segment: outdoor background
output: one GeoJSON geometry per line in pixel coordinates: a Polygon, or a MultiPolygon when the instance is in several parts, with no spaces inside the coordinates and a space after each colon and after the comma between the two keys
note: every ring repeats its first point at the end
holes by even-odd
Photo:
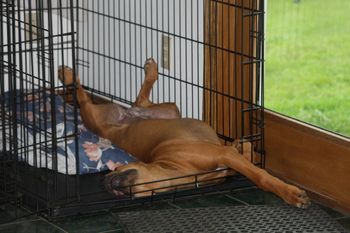
{"type": "Polygon", "coordinates": [[[267,0],[267,24],[266,45],[265,106],[270,109],[326,129],[334,131],[350,137],[350,0],[267,0]]]}

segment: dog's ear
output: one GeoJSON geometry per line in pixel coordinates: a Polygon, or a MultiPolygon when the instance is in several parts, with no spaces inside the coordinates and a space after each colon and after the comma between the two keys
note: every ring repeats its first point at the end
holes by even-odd
{"type": "Polygon", "coordinates": [[[115,191],[119,191],[127,195],[130,194],[130,185],[131,185],[135,184],[136,180],[138,177],[138,171],[135,169],[128,169],[128,170],[118,173],[113,173],[108,175],[105,179],[105,184],[106,188],[110,191],[115,190],[115,191]]]}

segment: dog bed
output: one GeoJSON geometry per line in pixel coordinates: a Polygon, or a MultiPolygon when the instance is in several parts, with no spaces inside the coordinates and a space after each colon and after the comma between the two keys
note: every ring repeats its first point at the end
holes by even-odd
{"type": "MultiPolygon", "coordinates": [[[[56,111],[51,111],[52,103],[51,104],[50,92],[34,90],[20,91],[7,92],[2,95],[0,101],[5,107],[6,115],[10,117],[13,111],[14,102],[16,101],[16,110],[17,118],[22,120],[17,122],[18,154],[19,160],[37,168],[46,168],[56,170],[60,173],[69,175],[95,173],[110,170],[114,170],[115,166],[120,166],[135,161],[134,157],[112,144],[109,140],[99,137],[87,129],[82,122],[78,108],[76,122],[75,124],[75,114],[73,106],[67,104],[61,96],[55,95],[54,99],[56,111]],[[52,125],[55,120],[56,127],[56,134],[57,156],[52,154],[53,148],[52,140],[53,136],[52,130],[52,125]],[[77,126],[78,133],[78,142],[76,143],[74,133],[77,126]]],[[[1,137],[6,136],[6,148],[9,148],[11,140],[7,135],[10,135],[10,125],[8,119],[5,127],[0,130],[0,142],[4,140],[1,137]]],[[[0,151],[3,151],[3,143],[0,144],[0,151]]]]}

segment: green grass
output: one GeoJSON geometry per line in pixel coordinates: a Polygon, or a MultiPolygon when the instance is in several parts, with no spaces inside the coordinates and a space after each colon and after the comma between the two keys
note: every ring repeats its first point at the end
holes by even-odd
{"type": "Polygon", "coordinates": [[[265,106],[271,109],[326,129],[350,136],[350,0],[300,0],[299,5],[292,0],[268,0],[267,18],[266,53],[265,98],[265,106]]]}

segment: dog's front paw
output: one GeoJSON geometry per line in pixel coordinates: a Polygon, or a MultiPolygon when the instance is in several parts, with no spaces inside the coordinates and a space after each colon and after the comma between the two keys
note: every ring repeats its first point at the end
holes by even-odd
{"type": "Polygon", "coordinates": [[[300,208],[304,209],[308,208],[311,204],[310,200],[305,191],[298,188],[294,186],[290,185],[289,185],[288,189],[285,192],[282,197],[287,203],[297,207],[300,208]]]}
{"type": "MultiPolygon", "coordinates": [[[[65,85],[72,85],[74,82],[73,69],[67,66],[59,66],[58,69],[58,77],[61,82],[65,85]]],[[[80,81],[77,75],[75,80],[77,84],[80,84],[80,81]]]]}
{"type": "Polygon", "coordinates": [[[158,77],[158,68],[157,64],[154,60],[153,58],[148,58],[145,63],[144,68],[146,76],[146,81],[156,81],[158,77]]]}

